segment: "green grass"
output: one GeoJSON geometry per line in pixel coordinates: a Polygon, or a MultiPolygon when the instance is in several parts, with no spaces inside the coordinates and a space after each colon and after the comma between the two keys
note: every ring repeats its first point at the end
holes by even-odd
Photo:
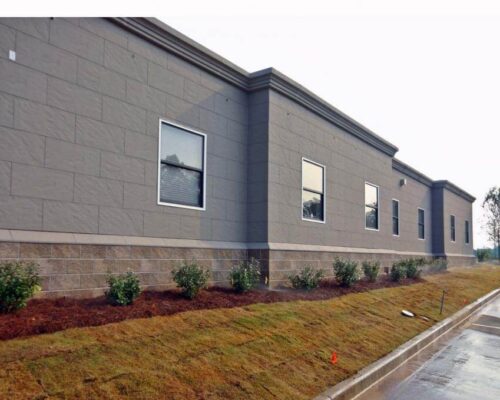
{"type": "Polygon", "coordinates": [[[399,287],[349,295],[325,301],[304,301],[268,304],[257,304],[241,308],[193,311],[166,317],[131,320],[99,327],[72,329],[52,334],[0,342],[0,398],[31,399],[42,398],[119,399],[187,399],[191,398],[216,399],[304,399],[313,397],[329,387],[343,380],[429,327],[433,323],[399,316],[401,309],[406,308],[439,321],[486,293],[500,286],[500,267],[481,267],[426,277],[425,282],[406,287],[399,287]],[[444,314],[439,316],[439,303],[442,289],[448,289],[444,314]],[[338,363],[333,365],[329,362],[332,350],[338,353],[338,363]]]}

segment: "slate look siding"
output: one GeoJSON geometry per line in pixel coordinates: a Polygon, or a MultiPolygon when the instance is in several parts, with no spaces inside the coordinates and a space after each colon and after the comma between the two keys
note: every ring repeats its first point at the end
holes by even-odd
{"type": "MultiPolygon", "coordinates": [[[[0,232],[0,259],[34,260],[41,265],[45,294],[96,295],[102,293],[105,273],[131,269],[141,274],[142,284],[153,289],[171,286],[170,269],[184,259],[195,258],[212,269],[214,283],[226,284],[230,266],[252,255],[259,258],[271,285],[282,283],[286,276],[306,264],[330,268],[333,256],[348,256],[359,260],[376,257],[388,266],[395,259],[411,255],[452,254],[456,263],[472,262],[472,223],[470,245],[461,245],[464,217],[472,221],[470,202],[445,190],[437,223],[432,211],[439,208],[432,187],[393,169],[393,153],[398,149],[378,138],[375,147],[356,137],[356,123],[347,122],[350,132],[319,115],[326,112],[315,102],[320,111],[314,112],[280,92],[280,79],[289,79],[270,69],[249,75],[233,66],[226,81],[176,56],[108,20],[95,18],[0,18],[0,232]],[[160,117],[207,133],[207,157],[206,212],[157,205],[158,136],[160,117]],[[326,165],[326,224],[312,224],[301,219],[301,161],[302,156],[326,165]],[[364,230],[364,181],[380,185],[380,232],[364,230]],[[394,239],[391,228],[391,198],[400,199],[400,237],[394,239]],[[426,208],[426,241],[417,241],[416,207],[426,208]],[[457,243],[447,245],[447,212],[457,215],[457,243]],[[61,240],[60,233],[89,235],[81,244],[61,240]],[[326,246],[319,250],[275,250],[280,245],[326,246]],[[172,245],[150,245],[156,239],[173,239],[172,245]],[[273,89],[258,82],[266,77],[277,82],[273,89]],[[36,232],[54,233],[53,237],[36,238],[36,232]],[[13,229],[22,240],[14,241],[7,231],[13,229]],[[16,50],[16,62],[8,60],[9,50],[16,50]],[[409,184],[401,189],[398,181],[407,176],[409,184]]],[[[345,118],[334,112],[336,118],[345,123],[345,118]]]]}
{"type": "Polygon", "coordinates": [[[0,19],[5,41],[0,60],[0,98],[3,104],[0,125],[1,144],[0,151],[1,169],[0,222],[1,228],[179,238],[228,241],[246,241],[246,193],[247,97],[245,93],[157,48],[102,19],[5,19],[0,19]],[[169,119],[208,133],[207,210],[200,216],[199,212],[156,205],[158,126],[159,118],[169,119]],[[17,51],[16,63],[6,59],[9,48],[17,51]]]}

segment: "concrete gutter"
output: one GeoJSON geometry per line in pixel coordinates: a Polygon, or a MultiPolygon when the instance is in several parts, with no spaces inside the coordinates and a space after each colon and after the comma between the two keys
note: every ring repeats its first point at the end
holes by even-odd
{"type": "Polygon", "coordinates": [[[500,289],[496,289],[487,294],[449,317],[433,326],[402,345],[395,350],[384,357],[364,368],[355,375],[328,389],[313,400],[344,400],[353,399],[368,389],[418,353],[433,342],[446,333],[462,325],[480,308],[492,300],[500,294],[500,289]]]}

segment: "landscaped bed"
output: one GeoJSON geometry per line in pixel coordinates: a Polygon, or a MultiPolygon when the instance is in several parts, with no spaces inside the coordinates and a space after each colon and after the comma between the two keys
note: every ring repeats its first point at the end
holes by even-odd
{"type": "Polygon", "coordinates": [[[341,287],[333,281],[325,281],[320,288],[312,291],[290,290],[271,291],[267,290],[254,290],[243,293],[235,293],[233,289],[219,288],[213,288],[201,291],[195,299],[191,300],[187,299],[180,294],[178,290],[171,290],[160,292],[144,292],[132,305],[124,307],[118,307],[110,305],[104,296],[93,299],[74,299],[70,298],[50,299],[36,299],[29,302],[27,307],[12,314],[0,314],[0,340],[42,333],[49,333],[70,328],[101,325],[133,318],[142,318],[165,315],[171,315],[182,311],[205,309],[239,307],[256,303],[267,303],[302,300],[321,300],[328,299],[342,295],[380,288],[414,284],[416,280],[406,279],[398,283],[390,281],[387,276],[381,276],[377,282],[359,281],[353,286],[349,288],[341,287]]]}
{"type": "MultiPolygon", "coordinates": [[[[174,315],[142,319],[133,319],[103,326],[72,329],[50,334],[0,342],[0,399],[76,398],[99,399],[310,399],[327,388],[347,378],[431,326],[434,322],[445,318],[479,297],[500,286],[500,267],[478,267],[429,276],[414,285],[383,288],[324,300],[292,301],[220,309],[187,311],[174,315]],[[410,310],[429,319],[401,317],[401,309],[410,310]],[[443,288],[447,290],[443,315],[438,312],[443,288]],[[330,360],[333,351],[337,352],[337,364],[332,364],[330,360]]],[[[215,296],[215,292],[204,292],[203,296],[215,296]]],[[[314,296],[321,291],[296,296],[314,296]]],[[[280,292],[268,296],[282,296],[280,292]]]]}

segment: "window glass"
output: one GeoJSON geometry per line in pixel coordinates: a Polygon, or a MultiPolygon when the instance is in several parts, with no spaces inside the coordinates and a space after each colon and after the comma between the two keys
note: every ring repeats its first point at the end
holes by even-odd
{"type": "Polygon", "coordinates": [[[303,188],[320,193],[323,193],[323,167],[319,166],[303,160],[303,188]]]}
{"type": "Polygon", "coordinates": [[[199,172],[168,165],[162,163],[161,167],[160,190],[160,200],[161,202],[195,206],[201,206],[202,200],[202,174],[199,172]]]}
{"type": "Polygon", "coordinates": [[[393,228],[392,226],[393,231],[393,235],[398,236],[399,236],[399,221],[397,219],[393,218],[393,228]]]}
{"type": "Polygon", "coordinates": [[[369,229],[373,229],[377,230],[379,227],[378,202],[378,187],[367,183],[365,185],[365,228],[369,229]]]}
{"type": "Polygon", "coordinates": [[[377,209],[370,207],[365,206],[365,220],[366,228],[374,229],[378,229],[378,213],[377,209]]]}
{"type": "Polygon", "coordinates": [[[393,235],[399,236],[399,202],[396,200],[392,200],[392,216],[393,214],[392,221],[392,229],[393,235]]]}
{"type": "Polygon", "coordinates": [[[168,161],[174,164],[182,165],[201,170],[203,163],[203,153],[204,137],[200,135],[193,133],[187,131],[165,123],[162,123],[162,136],[160,157],[162,161],[168,161]]]}
{"type": "Polygon", "coordinates": [[[366,206],[378,207],[378,188],[372,185],[366,183],[365,188],[365,202],[366,206]]]}
{"type": "Polygon", "coordinates": [[[312,219],[322,221],[323,219],[323,206],[322,195],[304,190],[302,194],[303,212],[303,217],[307,219],[312,219]]]}
{"type": "Polygon", "coordinates": [[[450,235],[451,241],[453,241],[454,243],[456,235],[455,234],[455,216],[451,215],[450,218],[450,235]]]}
{"type": "Polygon", "coordinates": [[[159,199],[160,203],[164,203],[181,205],[193,207],[203,207],[204,181],[204,170],[205,136],[162,122],[160,136],[160,142],[159,199]]]}
{"type": "Polygon", "coordinates": [[[324,167],[315,164],[306,160],[302,160],[302,196],[303,218],[306,219],[318,221],[324,221],[324,167]]]}
{"type": "Polygon", "coordinates": [[[465,221],[465,243],[468,244],[470,243],[470,236],[469,221],[465,221]]]}
{"type": "Polygon", "coordinates": [[[425,225],[424,221],[425,219],[424,214],[424,210],[420,209],[418,209],[418,236],[420,239],[424,239],[425,237],[425,225]]]}

